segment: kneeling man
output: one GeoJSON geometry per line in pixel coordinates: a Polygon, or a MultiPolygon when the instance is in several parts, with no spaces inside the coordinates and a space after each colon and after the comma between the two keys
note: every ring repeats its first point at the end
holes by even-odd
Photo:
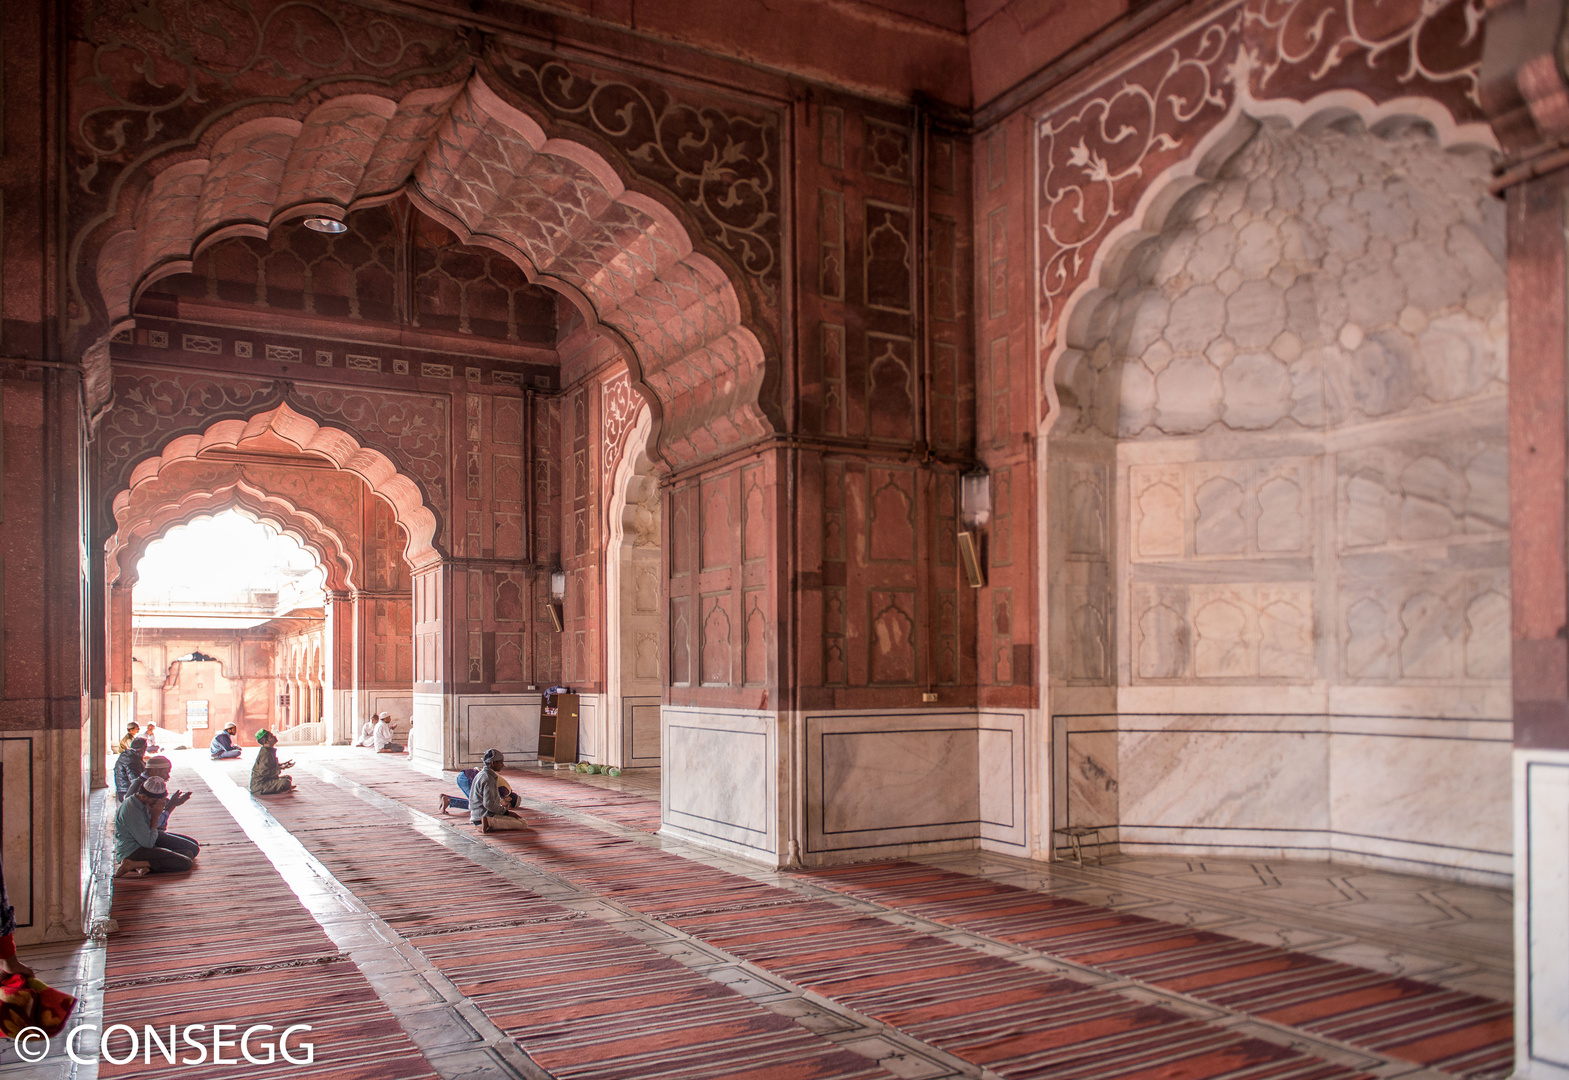
{"type": "Polygon", "coordinates": [[[505,765],[504,755],[499,750],[491,749],[485,753],[483,767],[476,773],[470,792],[470,809],[471,823],[479,825],[484,832],[527,829],[528,827],[518,815],[508,809],[500,792],[500,779],[498,773],[505,765]]]}

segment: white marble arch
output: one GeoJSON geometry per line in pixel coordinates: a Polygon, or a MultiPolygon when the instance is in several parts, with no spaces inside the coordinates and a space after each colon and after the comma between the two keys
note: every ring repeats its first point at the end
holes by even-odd
{"type": "Polygon", "coordinates": [[[645,404],[639,410],[614,473],[607,516],[606,601],[606,691],[601,701],[591,749],[585,749],[585,760],[627,768],[658,766],[661,760],[659,711],[663,687],[661,675],[661,636],[663,624],[661,501],[654,466],[645,453],[651,430],[651,413],[645,404]]]}
{"type": "Polygon", "coordinates": [[[1505,488],[1504,281],[1486,194],[1487,163],[1448,155],[1450,149],[1493,145],[1484,127],[1460,127],[1428,101],[1372,105],[1344,95],[1284,110],[1250,149],[1242,148],[1268,107],[1247,101],[1185,165],[1155,184],[1073,302],[1057,356],[1041,498],[1047,509],[1046,568],[1055,825],[1105,825],[1123,849],[1332,858],[1500,884],[1511,874],[1509,823],[1508,534],[1505,488]],[[1449,218],[1414,213],[1410,235],[1401,235],[1400,176],[1444,184],[1449,218]],[[1362,232],[1356,214],[1332,218],[1278,195],[1302,179],[1299,195],[1335,166],[1341,171],[1312,198],[1333,210],[1358,195],[1381,203],[1362,232]],[[1257,150],[1257,172],[1221,173],[1227,159],[1257,150]],[[1097,403],[1116,366],[1143,367],[1097,403]],[[1430,126],[1438,145],[1400,126],[1415,118],[1430,126]],[[1437,255],[1414,256],[1440,221],[1437,255]],[[1365,125],[1330,132],[1325,123],[1355,116],[1365,125]],[[1313,294],[1276,307],[1269,292],[1313,294]]]}

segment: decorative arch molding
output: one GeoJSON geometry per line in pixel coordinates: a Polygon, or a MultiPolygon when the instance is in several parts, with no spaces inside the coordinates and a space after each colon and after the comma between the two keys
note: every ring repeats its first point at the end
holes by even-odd
{"type": "Polygon", "coordinates": [[[299,508],[290,501],[239,479],[220,488],[190,492],[182,497],[151,508],[131,520],[124,521],[108,546],[106,579],[111,586],[133,587],[139,579],[137,567],[148,546],[176,527],[233,509],[256,521],[268,524],[313,553],[326,571],[327,589],[350,590],[356,588],[356,565],[338,533],[311,511],[299,508]]]}
{"type": "Polygon", "coordinates": [[[194,460],[204,451],[220,449],[238,450],[249,444],[281,442],[303,455],[323,459],[359,477],[391,507],[406,538],[405,557],[415,571],[440,562],[442,555],[434,545],[437,529],[437,516],[425,505],[419,485],[399,471],[389,456],[374,448],[363,446],[348,432],[323,425],[282,403],[243,419],[221,419],[199,433],[180,435],[167,442],[156,455],[147,457],[131,468],[124,485],[113,498],[112,509],[117,521],[127,515],[133,490],[157,477],[172,462],[194,460]]]}
{"type": "MultiPolygon", "coordinates": [[[[745,325],[737,289],[717,263],[695,250],[686,228],[673,212],[651,197],[628,189],[608,160],[582,143],[549,137],[541,125],[476,75],[454,86],[413,90],[397,100],[373,94],[351,94],[326,101],[300,120],[278,114],[248,119],[216,138],[207,157],[178,161],[159,172],[145,188],[126,229],[109,236],[97,253],[95,276],[113,333],[130,326],[137,297],[161,278],[190,270],[197,255],[216,242],[235,236],[265,236],[270,229],[305,216],[341,217],[406,192],[415,205],[470,243],[506,254],[530,280],[564,295],[624,356],[633,386],[655,410],[659,454],[677,464],[690,463],[748,442],[774,429],[761,401],[766,376],[764,351],[756,334],[745,325]]],[[[109,404],[106,349],[87,349],[89,410],[98,416],[109,404]]]]}
{"type": "Polygon", "coordinates": [[[1479,101],[1482,5],[1476,0],[1405,4],[1398,17],[1376,12],[1374,0],[1237,0],[1219,11],[1143,42],[1099,82],[1035,119],[1035,323],[1043,393],[1040,418],[1049,430],[1060,413],[1058,368],[1065,354],[1082,342],[1108,289],[1120,280],[1127,257],[1163,230],[1184,197],[1206,184],[1266,120],[1310,131],[1354,116],[1375,133],[1417,122],[1431,126],[1444,148],[1499,147],[1479,101]]]}

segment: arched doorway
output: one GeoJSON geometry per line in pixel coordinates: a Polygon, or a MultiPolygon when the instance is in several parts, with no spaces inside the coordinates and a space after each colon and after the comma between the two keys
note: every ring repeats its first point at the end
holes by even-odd
{"type": "MultiPolygon", "coordinates": [[[[113,502],[118,527],[108,544],[110,708],[118,717],[135,687],[133,652],[137,566],[152,540],[185,523],[227,511],[263,522],[294,541],[320,569],[319,589],[304,603],[280,596],[289,609],[248,614],[270,617],[249,633],[250,643],[233,642],[231,669],[242,671],[252,689],[243,707],[228,710],[246,733],[260,726],[273,726],[288,743],[349,742],[369,714],[386,710],[406,724],[413,708],[412,584],[408,537],[429,536],[435,519],[418,503],[399,517],[398,503],[415,485],[383,466],[385,457],[356,448],[338,432],[323,436],[322,429],[284,404],[246,420],[220,421],[197,436],[172,442],[132,471],[132,485],[113,502]],[[271,688],[264,696],[253,691],[264,682],[271,688]]],[[[413,549],[430,561],[429,545],[413,549]]]]}
{"type": "Polygon", "coordinates": [[[290,733],[291,742],[319,743],[323,725],[288,711],[292,669],[303,646],[320,647],[324,626],[322,605],[326,575],[316,556],[290,537],[244,511],[232,508],[190,517],[159,532],[142,550],[122,589],[131,593],[130,618],[111,645],[111,654],[129,656],[129,688],[112,690],[111,705],[119,721],[110,733],[118,737],[130,721],[157,728],[156,743],[167,749],[204,746],[230,722],[238,727],[242,745],[259,726],[290,733]]]}
{"type": "MultiPolygon", "coordinates": [[[[643,468],[692,465],[753,440],[771,426],[757,401],[764,379],[763,347],[746,322],[748,307],[721,266],[694,250],[685,223],[583,145],[550,137],[484,74],[452,87],[411,92],[396,100],[359,94],[323,103],[302,119],[253,119],[209,134],[199,157],[173,163],[145,182],[93,248],[98,282],[114,331],[88,384],[96,419],[101,499],[135,488],[153,457],[213,457],[265,428],[282,442],[256,452],[314,455],[357,475],[395,509],[413,592],[404,637],[410,646],[412,759],[427,770],[468,766],[491,744],[525,757],[536,749],[540,692],[565,682],[602,711],[606,686],[605,490],[616,448],[605,441],[604,389],[619,375],[630,402],[648,407],[643,468]],[[567,582],[559,602],[550,585],[558,570],[567,582]],[[568,625],[551,625],[555,604],[568,625]]],[[[733,673],[738,686],[767,670],[761,608],[749,612],[751,662],[733,673]]],[[[326,617],[354,618],[359,640],[366,621],[330,588],[326,617]]],[[[643,669],[660,630],[645,627],[643,669]]]]}

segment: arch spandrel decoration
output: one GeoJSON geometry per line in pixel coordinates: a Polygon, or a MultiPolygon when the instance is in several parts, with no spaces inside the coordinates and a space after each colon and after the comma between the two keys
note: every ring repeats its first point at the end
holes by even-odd
{"type": "Polygon", "coordinates": [[[117,521],[127,519],[133,493],[139,485],[153,480],[172,462],[196,460],[200,452],[214,448],[242,449],[245,443],[271,435],[283,440],[303,454],[325,460],[361,478],[375,494],[390,505],[406,538],[405,557],[414,571],[439,563],[443,556],[435,545],[439,519],[425,503],[420,486],[399,470],[383,451],[361,445],[345,431],[325,426],[282,403],[246,418],[219,420],[199,433],[181,435],[168,441],[159,452],[136,463],[113,499],[112,511],[117,521]]]}
{"type": "Polygon", "coordinates": [[[1300,127],[1356,115],[1370,125],[1412,118],[1434,125],[1444,145],[1497,145],[1482,111],[1479,93],[1482,6],[1478,0],[1412,0],[1382,5],[1373,0],[1240,0],[1161,39],[1147,39],[1097,83],[1035,120],[1036,330],[1042,377],[1041,420],[1054,421],[1057,414],[1057,364],[1096,308],[1095,295],[1102,279],[1115,279],[1118,260],[1156,232],[1182,196],[1207,179],[1246,140],[1258,120],[1277,117],[1300,127]]]}

